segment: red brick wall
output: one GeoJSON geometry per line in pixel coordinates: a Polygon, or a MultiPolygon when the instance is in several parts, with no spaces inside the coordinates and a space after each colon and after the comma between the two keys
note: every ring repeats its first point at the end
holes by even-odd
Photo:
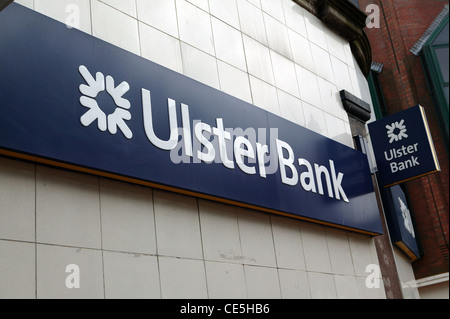
{"type": "Polygon", "coordinates": [[[368,4],[377,4],[380,9],[380,28],[365,29],[371,43],[373,60],[385,64],[380,78],[389,112],[390,114],[420,103],[425,109],[442,172],[408,182],[407,186],[417,226],[417,231],[425,255],[413,264],[415,274],[417,279],[441,273],[448,272],[448,239],[449,211],[448,200],[449,194],[448,153],[441,133],[420,59],[409,51],[424,33],[448,1],[438,0],[359,0],[360,7],[363,12],[368,4]]]}

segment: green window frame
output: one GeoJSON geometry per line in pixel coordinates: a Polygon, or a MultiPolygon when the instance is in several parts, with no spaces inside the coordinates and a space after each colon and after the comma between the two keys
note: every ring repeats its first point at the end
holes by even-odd
{"type": "Polygon", "coordinates": [[[449,123],[449,68],[449,41],[448,37],[449,31],[449,15],[447,14],[438,27],[429,38],[424,45],[420,55],[423,67],[426,75],[429,88],[438,117],[440,125],[448,151],[449,123]]]}

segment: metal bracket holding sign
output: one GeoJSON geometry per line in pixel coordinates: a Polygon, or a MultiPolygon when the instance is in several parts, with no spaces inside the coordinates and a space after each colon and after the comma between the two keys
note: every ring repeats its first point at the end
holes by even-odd
{"type": "Polygon", "coordinates": [[[395,185],[417,178],[440,171],[440,167],[426,118],[425,112],[422,106],[418,105],[368,124],[369,131],[377,165],[379,174],[379,181],[382,186],[387,187],[395,185]]]}

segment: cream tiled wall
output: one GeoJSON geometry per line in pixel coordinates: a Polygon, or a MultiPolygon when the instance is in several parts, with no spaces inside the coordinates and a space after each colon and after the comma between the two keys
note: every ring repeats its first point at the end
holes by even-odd
{"type": "MultiPolygon", "coordinates": [[[[371,237],[185,196],[0,157],[0,297],[49,298],[55,297],[138,298],[385,298],[383,284],[377,289],[366,288],[367,265],[379,263],[371,237]],[[70,264],[79,265],[81,278],[80,288],[68,289],[64,283],[68,275],[64,268],[70,264]]],[[[64,23],[67,19],[66,5],[77,4],[80,13],[79,28],[83,31],[290,120],[344,144],[352,145],[349,124],[337,93],[343,88],[368,101],[368,86],[351,53],[349,45],[322,24],[320,20],[288,0],[21,0],[16,1],[64,23]]]]}

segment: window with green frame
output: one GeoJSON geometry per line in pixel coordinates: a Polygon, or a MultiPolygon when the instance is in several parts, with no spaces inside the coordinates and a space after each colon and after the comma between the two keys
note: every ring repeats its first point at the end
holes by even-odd
{"type": "Polygon", "coordinates": [[[427,78],[429,87],[438,116],[445,141],[447,145],[447,150],[448,152],[449,122],[449,16],[448,13],[423,46],[421,53],[421,59],[427,78]]]}

